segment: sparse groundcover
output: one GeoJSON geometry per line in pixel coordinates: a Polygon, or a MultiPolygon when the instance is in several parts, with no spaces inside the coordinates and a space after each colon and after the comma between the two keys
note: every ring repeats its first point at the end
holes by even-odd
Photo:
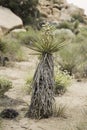
{"type": "Polygon", "coordinates": [[[26,92],[27,94],[31,94],[32,90],[32,85],[33,77],[32,76],[28,76],[25,82],[25,86],[26,92]]]}
{"type": "Polygon", "coordinates": [[[33,38],[34,39],[35,36],[36,38],[35,34],[39,35],[39,31],[38,30],[33,28],[34,27],[29,26],[25,26],[25,27],[27,31],[25,32],[20,32],[15,34],[16,39],[20,39],[19,40],[22,45],[27,45],[27,48],[29,44],[30,46],[32,43],[33,38]]]}
{"type": "Polygon", "coordinates": [[[77,130],[87,130],[87,120],[86,122],[84,121],[85,122],[80,122],[78,126],[77,127],[76,126],[77,130]]]}
{"type": "Polygon", "coordinates": [[[75,70],[78,65],[79,67],[80,62],[81,64],[81,59],[80,55],[81,55],[79,51],[80,48],[78,44],[72,43],[70,44],[66,47],[62,49],[59,53],[60,57],[58,61],[58,57],[56,61],[57,63],[57,60],[60,66],[62,71],[63,71],[67,70],[70,75],[73,75],[74,71],[75,70]]]}
{"type": "Polygon", "coordinates": [[[87,37],[86,39],[87,35],[87,28],[82,28],[84,27],[80,28],[80,30],[79,34],[74,37],[70,45],[69,43],[66,48],[65,46],[62,50],[58,51],[60,52],[56,55],[56,61],[61,67],[61,69],[62,71],[67,70],[71,76],[72,75],[74,74],[76,78],[78,74],[80,78],[82,78],[87,76],[87,59],[86,61],[87,57],[87,37]]]}
{"type": "Polygon", "coordinates": [[[0,118],[0,130],[2,130],[2,120],[0,118]]]}
{"type": "Polygon", "coordinates": [[[82,120],[78,123],[76,128],[78,129],[76,130],[87,130],[87,106],[84,107],[82,112],[83,116],[82,120]]]}
{"type": "Polygon", "coordinates": [[[67,118],[66,109],[67,109],[66,105],[58,104],[56,106],[56,103],[53,107],[53,116],[56,117],[63,118],[67,118]]]}
{"type": "Polygon", "coordinates": [[[76,13],[78,14],[72,14],[72,20],[77,20],[82,23],[86,23],[84,18],[82,14],[78,13],[80,14],[76,13]]]}
{"type": "MultiPolygon", "coordinates": [[[[72,77],[69,75],[67,71],[64,72],[60,70],[58,70],[55,74],[55,85],[54,89],[55,95],[60,95],[64,94],[67,90],[67,87],[69,87],[72,81],[72,77]]],[[[26,93],[29,94],[31,94],[32,90],[32,88],[33,76],[28,76],[25,82],[26,93]]]]}
{"type": "Polygon", "coordinates": [[[54,90],[56,95],[59,94],[57,95],[61,95],[65,93],[67,89],[67,87],[69,87],[70,86],[72,77],[69,75],[67,71],[64,72],[60,70],[56,73],[55,78],[55,89],[54,90]]]}
{"type": "Polygon", "coordinates": [[[87,77],[87,59],[86,61],[87,57],[87,27],[84,28],[83,26],[81,29],[80,27],[80,32],[78,36],[76,37],[75,42],[78,46],[79,51],[77,55],[78,58],[79,56],[79,64],[77,66],[77,73],[79,73],[79,77],[84,78],[82,77],[87,77]]]}
{"type": "Polygon", "coordinates": [[[62,47],[66,45],[67,41],[71,40],[70,37],[62,35],[56,35],[54,31],[56,29],[48,24],[46,25],[45,25],[39,33],[38,36],[35,32],[33,37],[31,37],[31,42],[32,44],[28,47],[31,49],[37,52],[37,54],[41,55],[40,63],[39,63],[33,78],[32,89],[32,94],[31,103],[28,111],[25,115],[31,118],[36,118],[40,119],[43,118],[47,118],[51,116],[53,111],[52,107],[54,100],[53,94],[54,80],[54,67],[53,58],[52,54],[55,52],[59,51],[62,47]]]}
{"type": "Polygon", "coordinates": [[[17,38],[16,38],[14,34],[10,34],[6,36],[3,36],[0,40],[0,49],[1,55],[8,57],[11,61],[15,60],[20,61],[24,60],[25,58],[24,52],[23,51],[21,43],[20,45],[20,40],[17,38]]]}
{"type": "Polygon", "coordinates": [[[3,77],[0,77],[0,97],[3,97],[5,93],[6,92],[10,89],[12,88],[12,82],[7,79],[3,77]]]}
{"type": "Polygon", "coordinates": [[[3,51],[4,51],[5,47],[5,43],[1,41],[3,40],[0,39],[0,52],[3,51]]]}
{"type": "Polygon", "coordinates": [[[67,29],[71,30],[74,34],[78,34],[79,32],[79,27],[78,29],[79,25],[79,21],[77,20],[73,21],[75,22],[70,22],[66,21],[60,22],[58,26],[57,27],[57,28],[62,29],[67,29]]]}

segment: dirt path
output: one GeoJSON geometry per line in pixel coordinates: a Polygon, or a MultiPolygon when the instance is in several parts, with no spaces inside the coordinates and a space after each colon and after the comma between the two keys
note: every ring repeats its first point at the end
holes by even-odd
{"type": "Polygon", "coordinates": [[[5,76],[9,78],[13,83],[13,85],[14,87],[5,94],[9,97],[2,100],[0,100],[0,109],[8,107],[15,108],[20,114],[16,119],[12,120],[7,120],[3,119],[2,122],[3,126],[1,130],[71,130],[72,127],[73,129],[74,130],[75,130],[75,128],[79,122],[83,119],[84,119],[83,112],[83,108],[85,108],[87,104],[87,82],[79,82],[73,81],[72,85],[68,89],[68,90],[63,96],[59,97],[55,97],[57,105],[61,104],[66,106],[66,117],[68,118],[53,118],[38,120],[32,120],[24,117],[24,116],[27,111],[29,102],[30,102],[30,96],[26,94],[23,90],[26,76],[29,74],[34,73],[35,65],[36,67],[37,62],[37,60],[35,64],[35,59],[32,59],[26,62],[15,63],[14,67],[4,68],[0,68],[0,76],[5,76]],[[3,103],[3,108],[2,106],[3,103]]]}

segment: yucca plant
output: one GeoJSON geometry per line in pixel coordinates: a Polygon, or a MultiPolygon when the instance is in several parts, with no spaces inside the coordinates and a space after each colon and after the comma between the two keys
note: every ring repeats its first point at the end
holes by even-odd
{"type": "Polygon", "coordinates": [[[37,67],[36,71],[33,78],[32,88],[32,92],[31,103],[28,111],[26,115],[29,117],[34,118],[47,118],[52,115],[53,111],[53,107],[54,98],[53,94],[54,82],[54,70],[53,55],[52,55],[53,53],[58,51],[65,45],[67,37],[55,35],[55,28],[51,26],[47,25],[44,26],[42,30],[39,34],[36,33],[32,35],[35,36],[31,38],[32,40],[30,41],[31,45],[29,45],[29,48],[37,52],[41,55],[40,62],[37,67]]]}

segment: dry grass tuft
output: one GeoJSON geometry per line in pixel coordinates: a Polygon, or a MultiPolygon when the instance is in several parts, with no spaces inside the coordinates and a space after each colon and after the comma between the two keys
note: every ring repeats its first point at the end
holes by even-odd
{"type": "Polygon", "coordinates": [[[58,106],[54,105],[53,110],[53,115],[54,117],[58,117],[67,118],[66,111],[67,108],[66,105],[59,104],[58,106]]]}

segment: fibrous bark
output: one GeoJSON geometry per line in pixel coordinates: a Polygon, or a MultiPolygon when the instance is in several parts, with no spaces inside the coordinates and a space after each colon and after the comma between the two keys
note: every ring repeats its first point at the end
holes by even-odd
{"type": "Polygon", "coordinates": [[[54,75],[54,69],[53,58],[51,54],[46,54],[48,53],[44,54],[43,53],[42,58],[37,68],[33,79],[32,94],[31,102],[28,113],[27,114],[28,117],[33,118],[47,118],[52,115],[53,111],[52,108],[54,99],[53,96],[53,95],[54,77],[53,79],[54,75]]]}

